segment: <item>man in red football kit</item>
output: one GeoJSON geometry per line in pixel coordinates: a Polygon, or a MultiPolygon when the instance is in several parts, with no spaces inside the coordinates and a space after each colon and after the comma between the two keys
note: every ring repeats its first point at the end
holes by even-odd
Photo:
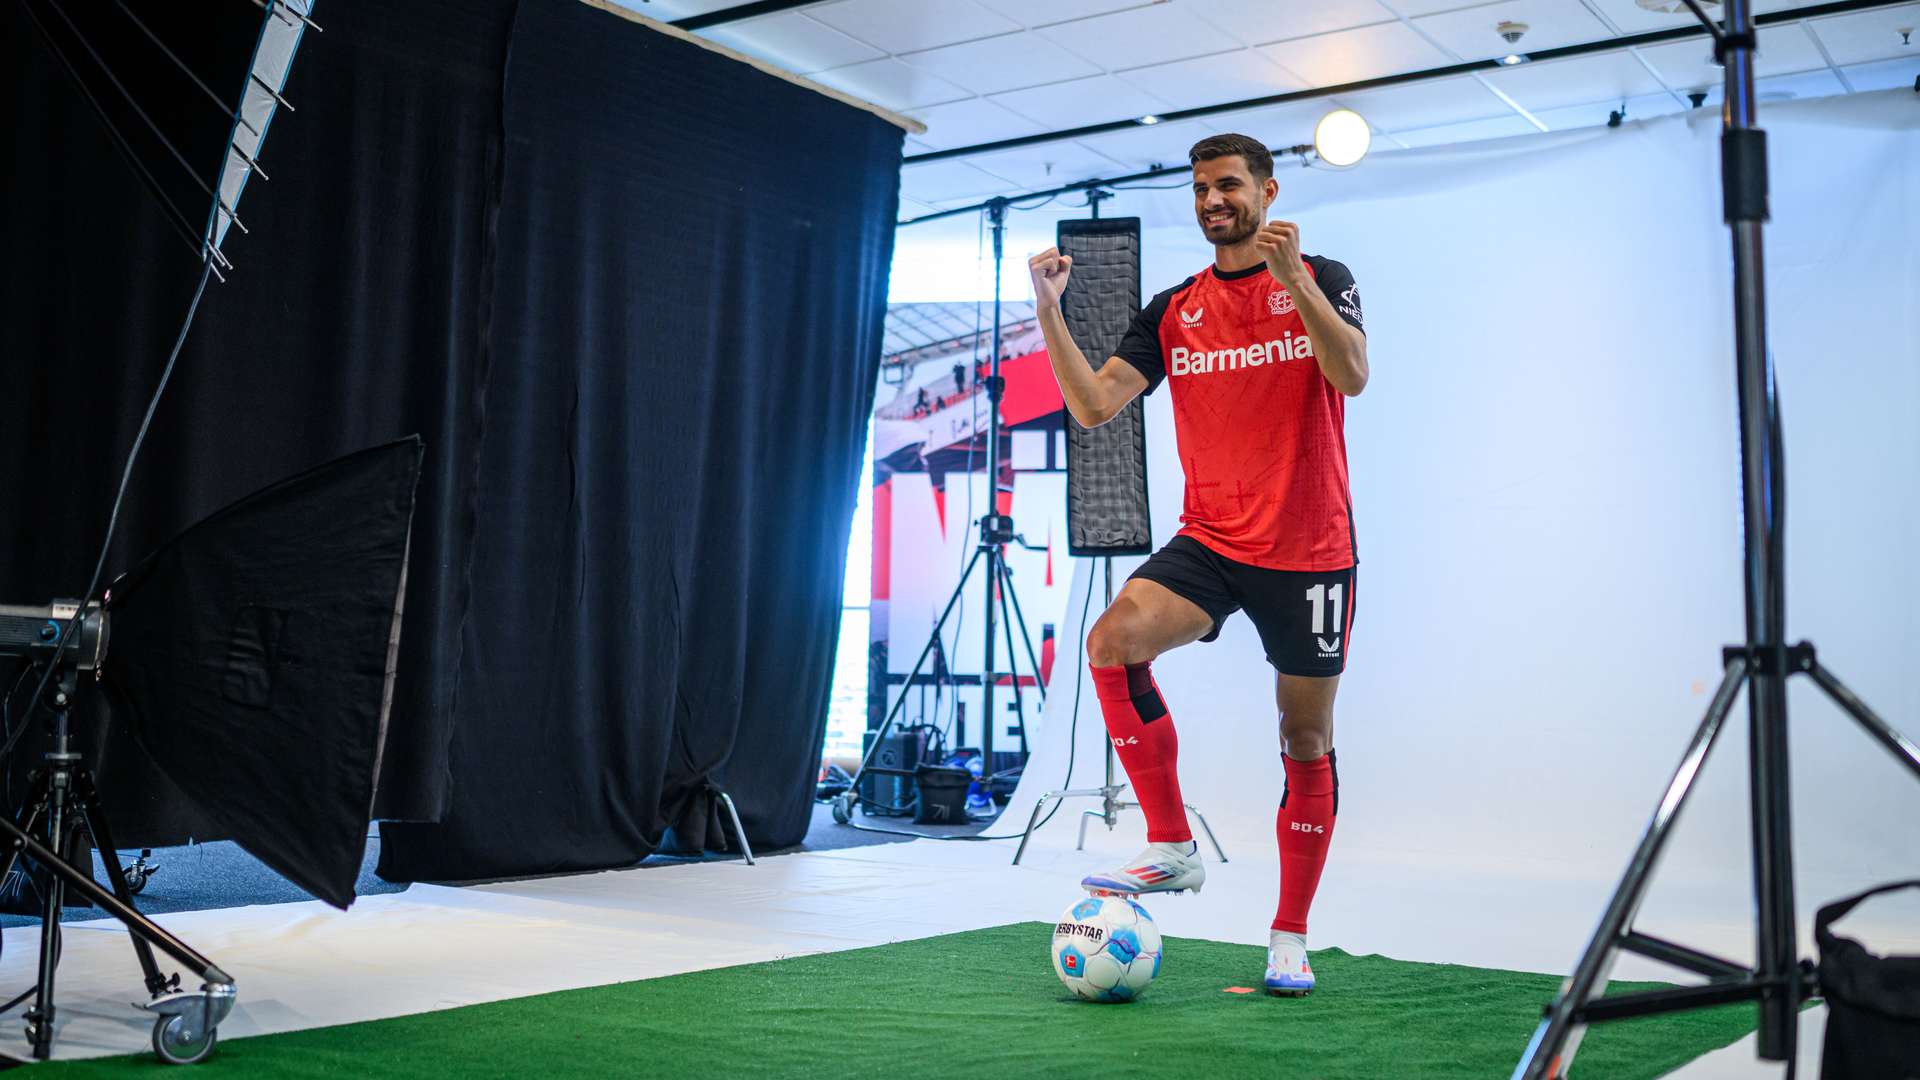
{"type": "Polygon", "coordinates": [[[1149,669],[1152,660],[1172,648],[1217,637],[1222,621],[1244,608],[1278,674],[1276,694],[1286,778],[1276,823],[1282,874],[1264,985],[1275,994],[1304,994],[1315,985],[1305,947],[1306,920],[1335,823],[1339,789],[1331,738],[1333,702],[1351,641],[1356,563],[1343,428],[1344,401],[1364,389],[1369,372],[1358,289],[1345,265],[1300,252],[1297,225],[1264,219],[1278,192],[1266,146],[1241,134],[1204,139],[1190,150],[1196,215],[1216,254],[1213,266],[1154,297],[1133,321],[1113,359],[1095,371],[1073,342],[1058,305],[1071,273],[1071,259],[1051,249],[1029,260],[1040,324],[1069,411],[1084,426],[1104,424],[1136,396],[1169,382],[1186,491],[1180,532],[1137,571],[1087,635],[1087,656],[1110,737],[1147,819],[1149,847],[1122,868],[1085,877],[1089,891],[1133,894],[1198,890],[1206,876],[1188,825],[1176,771],[1177,739],[1172,718],[1149,669]]]}

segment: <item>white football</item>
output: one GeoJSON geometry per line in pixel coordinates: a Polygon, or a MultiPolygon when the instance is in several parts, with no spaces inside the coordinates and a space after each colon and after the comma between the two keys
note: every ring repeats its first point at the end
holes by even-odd
{"type": "Polygon", "coordinates": [[[1061,981],[1081,999],[1106,1003],[1130,1001],[1144,993],[1158,972],[1162,954],[1161,934],[1150,915],[1136,900],[1116,896],[1090,896],[1076,902],[1058,919],[1051,942],[1051,962],[1061,981]]]}

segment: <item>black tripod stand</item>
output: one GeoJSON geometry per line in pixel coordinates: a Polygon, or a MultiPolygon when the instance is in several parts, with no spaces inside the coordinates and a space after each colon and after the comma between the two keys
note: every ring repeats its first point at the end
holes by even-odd
{"type": "Polygon", "coordinates": [[[1514,1074],[1515,1080],[1545,1080],[1566,1075],[1585,1024],[1749,1000],[1758,1002],[1758,1057],[1768,1060],[1793,1060],[1801,1004],[1819,991],[1813,967],[1798,960],[1793,890],[1786,681],[1793,674],[1808,674],[1846,713],[1920,778],[1920,748],[1889,726],[1817,661],[1812,644],[1786,645],[1784,625],[1784,456],[1778,399],[1765,335],[1762,225],[1768,216],[1765,133],[1754,127],[1753,54],[1756,42],[1750,0],[1728,0],[1725,27],[1714,24],[1695,0],[1685,2],[1713,35],[1716,57],[1726,68],[1722,156],[1725,217],[1733,236],[1736,361],[1743,483],[1746,643],[1723,650],[1724,678],[1573,974],[1548,1009],[1514,1074]],[[1757,942],[1753,968],[1635,931],[1631,926],[1664,845],[1742,687],[1747,688],[1750,723],[1750,799],[1757,942]],[[1708,978],[1704,985],[1600,997],[1615,958],[1623,949],[1708,978]]]}
{"type": "MultiPolygon", "coordinates": [[[[1024,695],[1017,670],[1013,629],[1017,622],[1037,691],[1044,703],[1045,688],[1039,677],[1040,667],[1020,608],[1004,549],[1012,542],[1031,548],[1017,532],[1012,517],[999,513],[998,496],[1001,459],[1000,404],[1006,385],[1001,373],[1001,270],[1004,257],[1004,234],[1008,200],[999,197],[989,202],[988,213],[993,236],[994,289],[989,374],[984,384],[989,404],[987,447],[989,508],[979,521],[979,538],[974,551],[904,686],[910,689],[941,641],[944,626],[958,606],[975,571],[984,561],[986,586],[982,714],[982,787],[990,792],[995,772],[994,729],[996,725],[994,702],[999,673],[996,664],[996,627],[1004,627],[1007,663],[1017,713],[1024,717],[1024,695]]],[[[867,772],[913,776],[913,768],[897,769],[872,766],[872,760],[904,708],[908,695],[903,691],[876,732],[848,791],[835,798],[833,811],[837,821],[848,823],[858,795],[859,778],[867,772]]],[[[1023,725],[1021,737],[1023,751],[1027,748],[1023,725]]]]}
{"type": "Polygon", "coordinates": [[[233,1007],[236,992],[230,976],[134,908],[133,893],[118,857],[90,770],[72,746],[70,717],[79,671],[72,663],[63,663],[46,709],[49,740],[44,767],[34,773],[17,820],[0,819],[7,854],[0,880],[12,875],[24,855],[45,872],[37,983],[30,992],[34,1003],[25,1015],[27,1037],[35,1059],[49,1059],[55,1032],[55,979],[61,951],[60,914],[70,888],[127,926],[150,1000],[144,1007],[156,1015],[152,1041],[156,1053],[166,1061],[185,1064],[202,1060],[215,1048],[217,1026],[233,1007]],[[194,972],[205,984],[197,991],[181,990],[179,975],[162,975],[153,953],[156,946],[194,972]],[[89,846],[101,852],[111,892],[66,859],[89,846]]]}

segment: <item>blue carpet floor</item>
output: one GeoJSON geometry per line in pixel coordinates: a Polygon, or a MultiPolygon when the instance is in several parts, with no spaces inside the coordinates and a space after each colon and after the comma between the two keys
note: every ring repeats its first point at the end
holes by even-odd
{"type": "MultiPolygon", "coordinates": [[[[312,898],[233,843],[224,841],[153,850],[147,861],[159,867],[136,899],[142,912],[153,914],[304,901],[312,898]]],[[[808,834],[800,846],[756,852],[756,856],[907,841],[910,837],[862,830],[835,823],[826,804],[816,804],[808,834]]],[[[408,884],[385,881],[373,873],[380,852],[377,832],[369,837],[355,891],[362,896],[404,891],[408,884]]],[[[859,817],[855,821],[882,828],[897,828],[939,835],[973,834],[986,826],[982,823],[948,827],[912,825],[909,819],[859,817]]],[[[638,864],[643,867],[739,858],[729,853],[690,857],[656,855],[638,864]]],[[[64,907],[61,921],[99,919],[103,914],[93,907],[64,907]]],[[[0,914],[0,927],[39,925],[38,916],[0,914]]],[[[131,864],[137,852],[121,852],[123,866],[131,864]]]]}

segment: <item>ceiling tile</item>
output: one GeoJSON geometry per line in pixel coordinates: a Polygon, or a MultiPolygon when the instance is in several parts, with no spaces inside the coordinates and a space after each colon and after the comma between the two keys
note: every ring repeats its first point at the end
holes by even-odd
{"type": "Polygon", "coordinates": [[[891,58],[885,58],[813,74],[811,78],[861,99],[893,110],[906,110],[962,99],[972,95],[965,89],[891,58]]]}
{"type": "Polygon", "coordinates": [[[1920,58],[1920,4],[1909,4],[1898,7],[1867,11],[1810,21],[1810,25],[1836,64],[1851,64],[1889,58],[1920,58]],[[1913,31],[1911,43],[1903,44],[1899,31],[1902,27],[1913,31]]]}
{"type": "Polygon", "coordinates": [[[1162,0],[980,0],[987,6],[1029,28],[1039,27],[1160,2],[1162,0]]]}
{"type": "MultiPolygon", "coordinates": [[[[1781,102],[1838,95],[1847,92],[1831,69],[1824,68],[1814,71],[1776,76],[1755,80],[1755,96],[1763,109],[1767,105],[1781,102]]],[[[1703,106],[1710,109],[1718,109],[1723,99],[1724,84],[1709,87],[1703,106]]],[[[1764,110],[1760,116],[1764,127],[1765,117],[1764,110]]]]}
{"type": "Polygon", "coordinates": [[[1454,61],[1403,24],[1395,22],[1265,46],[1260,51],[1312,86],[1326,87],[1380,76],[1447,65],[1454,61]]]}
{"type": "Polygon", "coordinates": [[[1003,178],[990,174],[963,161],[941,161],[922,165],[907,165],[901,171],[901,195],[921,202],[942,203],[954,200],[983,198],[1012,192],[1017,187],[1003,178]]]}
{"type": "Polygon", "coordinates": [[[1530,112],[1607,100],[1618,101],[1660,92],[1665,88],[1627,51],[1584,56],[1543,63],[1529,63],[1488,73],[1483,77],[1530,112]]]}
{"type": "Polygon", "coordinates": [[[1188,151],[1192,145],[1213,132],[1209,127],[1195,121],[1143,126],[1118,132],[1086,137],[1078,141],[1134,171],[1141,171],[1155,167],[1186,166],[1188,151]]]}
{"type": "MultiPolygon", "coordinates": [[[[1533,114],[1552,131],[1565,130],[1603,125],[1608,121],[1610,113],[1622,106],[1617,100],[1608,100],[1541,111],[1533,114]]],[[[1626,103],[1626,118],[1628,122],[1646,120],[1685,111],[1688,107],[1675,99],[1674,95],[1664,92],[1629,99],[1626,103]]]]}
{"type": "Polygon", "coordinates": [[[1446,79],[1388,87],[1338,96],[1335,102],[1358,112],[1380,131],[1398,131],[1514,114],[1512,108],[1470,75],[1446,79]]]}
{"type": "Polygon", "coordinates": [[[1214,105],[1306,89],[1305,84],[1256,51],[1242,50],[1122,72],[1118,77],[1164,100],[1175,110],[1214,105]]]}
{"type": "MultiPolygon", "coordinates": [[[[1698,20],[1684,8],[1675,14],[1665,14],[1642,9],[1635,0],[1591,0],[1601,13],[1624,33],[1629,34],[1686,26],[1699,26],[1698,20]]],[[[1757,15],[1794,6],[1804,0],[1755,0],[1751,8],[1757,15]]],[[[1717,19],[1723,16],[1723,10],[1716,6],[1707,6],[1708,13],[1717,19]]]]}
{"type": "Polygon", "coordinates": [[[807,15],[890,53],[905,53],[1008,32],[1019,29],[1016,23],[982,6],[975,0],[914,0],[906,4],[897,0],[842,0],[806,9],[807,15]]]}
{"type": "Polygon", "coordinates": [[[804,74],[852,64],[884,55],[878,50],[797,12],[786,12],[769,16],[716,26],[700,32],[701,36],[787,70],[804,74]]]}
{"type": "Polygon", "coordinates": [[[1205,117],[1199,121],[1216,132],[1237,132],[1259,139],[1271,148],[1282,148],[1311,142],[1314,127],[1322,116],[1335,107],[1330,101],[1322,99],[1290,103],[1205,117]]]}
{"type": "Polygon", "coordinates": [[[1390,0],[1392,8],[1402,16],[1410,18],[1479,6],[1485,6],[1498,0],[1390,0]]]}
{"type": "Polygon", "coordinates": [[[991,173],[1014,182],[1023,190],[1041,190],[1089,179],[1122,175],[1132,170],[1097,152],[1073,141],[1064,141],[974,156],[966,159],[991,173]]]}
{"type": "Polygon", "coordinates": [[[901,56],[902,61],[981,94],[1000,92],[1099,74],[1102,69],[1034,33],[1025,31],[901,56]]]}
{"type": "Polygon", "coordinates": [[[1898,59],[1845,67],[1842,72],[1856,92],[1861,92],[1890,89],[1911,89],[1916,86],[1916,79],[1920,79],[1920,55],[1909,59],[1898,59]]]}
{"type": "MultiPolygon", "coordinates": [[[[1684,91],[1724,83],[1724,69],[1714,61],[1711,41],[1699,38],[1637,49],[1670,88],[1684,91]]],[[[1803,27],[1796,23],[1762,29],[1759,33],[1759,47],[1755,63],[1755,74],[1762,77],[1810,70],[1825,67],[1825,60],[1803,27]]]]}
{"type": "Polygon", "coordinates": [[[1160,3],[1047,27],[1039,32],[1077,54],[1084,55],[1112,71],[1145,66],[1236,49],[1240,45],[1233,37],[1171,4],[1160,3]]]}
{"type": "Polygon", "coordinates": [[[1606,25],[1579,4],[1558,0],[1507,0],[1503,2],[1414,19],[1414,26],[1463,60],[1475,60],[1606,39],[1613,36],[1606,25]],[[1529,27],[1518,43],[1508,44],[1496,30],[1498,24],[1509,21],[1529,27]]]}
{"type": "Polygon", "coordinates": [[[1040,126],[987,99],[974,98],[912,111],[911,115],[926,124],[928,130],[918,137],[920,141],[940,150],[994,141],[1042,132],[1040,126]]]}
{"type": "Polygon", "coordinates": [[[1755,80],[1756,99],[1763,104],[1792,100],[1803,100],[1844,94],[1846,90],[1830,67],[1817,70],[1771,77],[1755,80]]]}
{"type": "Polygon", "coordinates": [[[994,95],[993,100],[1026,116],[1050,130],[1062,130],[1167,111],[1167,103],[1112,76],[1105,75],[994,95]]]}
{"type": "Polygon", "coordinates": [[[1536,133],[1538,129],[1516,115],[1393,133],[1393,138],[1409,147],[1417,148],[1536,133]]]}
{"type": "Polygon", "coordinates": [[[1248,45],[1264,44],[1395,20],[1394,13],[1375,0],[1314,0],[1310,2],[1277,2],[1273,0],[1175,0],[1181,8],[1208,21],[1248,45]]]}

